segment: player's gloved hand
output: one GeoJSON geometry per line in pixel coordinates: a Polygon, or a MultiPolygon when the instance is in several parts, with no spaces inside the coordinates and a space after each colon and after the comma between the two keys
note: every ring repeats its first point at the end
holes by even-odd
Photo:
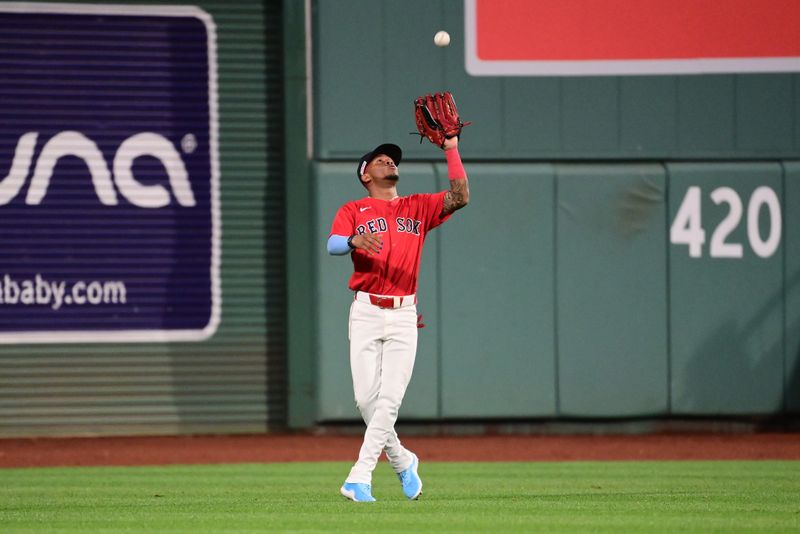
{"type": "Polygon", "coordinates": [[[431,143],[445,149],[445,140],[458,137],[464,127],[471,124],[463,122],[458,113],[456,105],[451,93],[447,92],[428,94],[418,98],[414,102],[414,116],[421,143],[423,138],[427,138],[431,143]]]}
{"type": "Polygon", "coordinates": [[[352,238],[351,242],[354,247],[365,251],[369,254],[378,254],[382,251],[383,241],[381,234],[364,233],[356,236],[352,238]]]}

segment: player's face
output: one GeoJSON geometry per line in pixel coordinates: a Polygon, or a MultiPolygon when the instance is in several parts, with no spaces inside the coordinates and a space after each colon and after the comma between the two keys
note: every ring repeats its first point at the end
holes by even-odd
{"type": "Polygon", "coordinates": [[[392,158],[384,154],[380,154],[374,158],[367,167],[366,171],[373,179],[378,181],[385,180],[395,181],[399,180],[399,172],[395,163],[392,158]]]}

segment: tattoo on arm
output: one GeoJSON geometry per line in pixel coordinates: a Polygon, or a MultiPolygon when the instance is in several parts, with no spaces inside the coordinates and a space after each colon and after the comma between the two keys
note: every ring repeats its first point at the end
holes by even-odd
{"type": "Polygon", "coordinates": [[[443,201],[442,216],[446,216],[467,205],[469,196],[468,184],[466,179],[450,180],[451,187],[450,190],[445,193],[443,201]]]}

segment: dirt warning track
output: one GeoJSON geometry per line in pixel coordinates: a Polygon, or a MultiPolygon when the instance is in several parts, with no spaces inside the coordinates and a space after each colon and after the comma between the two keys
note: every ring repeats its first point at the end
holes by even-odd
{"type": "MultiPolygon", "coordinates": [[[[70,438],[0,439],[0,467],[199,464],[316,461],[354,461],[361,443],[361,437],[299,434],[271,434],[263,435],[70,438]]],[[[612,435],[596,436],[521,436],[517,435],[445,437],[422,436],[405,438],[402,443],[427,461],[592,461],[615,460],[764,460],[771,459],[800,460],[800,434],[785,433],[723,434],[685,434],[612,435]]]]}

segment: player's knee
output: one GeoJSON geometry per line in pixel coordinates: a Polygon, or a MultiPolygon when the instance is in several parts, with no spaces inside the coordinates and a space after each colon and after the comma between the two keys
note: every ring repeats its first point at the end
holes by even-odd
{"type": "Polygon", "coordinates": [[[365,393],[363,394],[355,394],[355,400],[356,406],[362,414],[365,410],[369,410],[370,406],[375,403],[377,395],[370,393],[365,393]]]}
{"type": "Polygon", "coordinates": [[[385,396],[381,396],[376,400],[375,407],[375,412],[380,412],[391,418],[396,419],[398,415],[399,408],[400,402],[397,400],[391,399],[385,396]]]}

